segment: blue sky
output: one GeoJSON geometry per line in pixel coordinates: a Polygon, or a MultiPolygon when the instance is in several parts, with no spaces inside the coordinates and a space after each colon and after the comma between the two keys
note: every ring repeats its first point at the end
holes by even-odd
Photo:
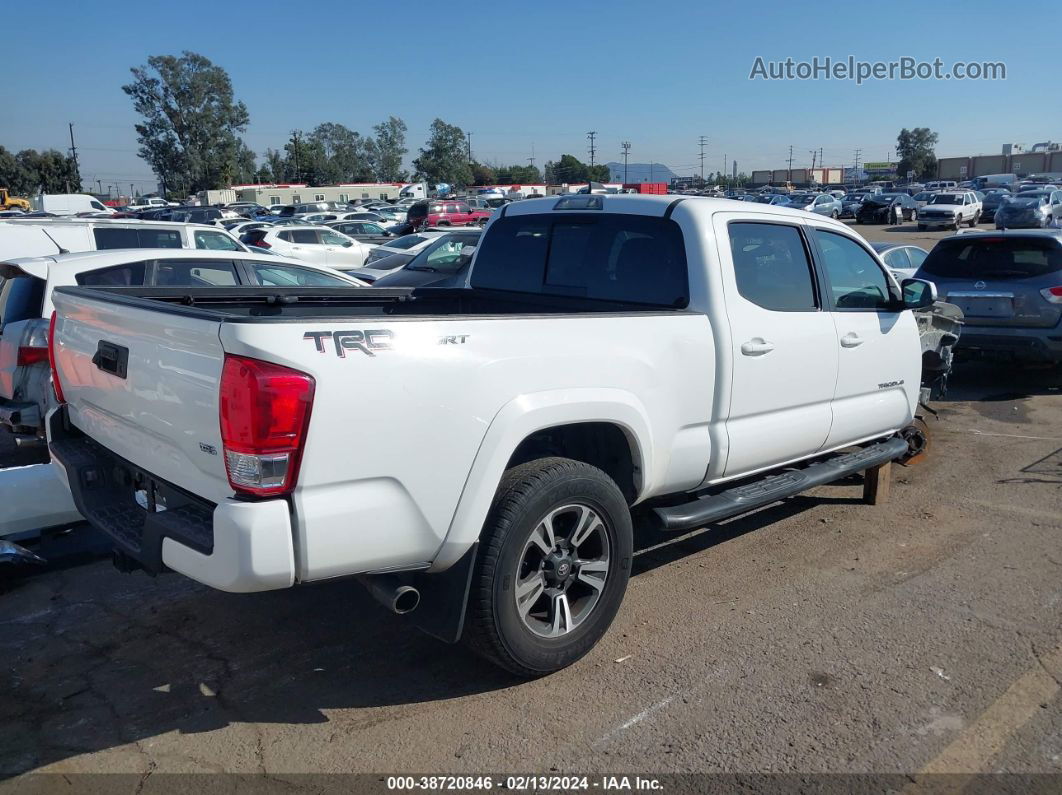
{"type": "MultiPolygon", "coordinates": [[[[363,132],[392,113],[408,122],[411,160],[436,115],[471,132],[474,156],[486,162],[523,163],[534,150],[539,165],[566,152],[587,160],[585,132],[598,131],[598,161],[620,160],[620,141],[631,141],[631,162],[663,162],[682,175],[697,170],[698,135],[708,136],[706,170],[719,170],[736,156],[741,171],[783,166],[793,145],[795,167],[810,165],[810,150],[823,148],[827,164],[851,164],[856,147],[866,162],[887,159],[900,127],[929,126],[941,135],[937,155],[998,153],[1001,143],[1062,139],[1062,115],[1057,58],[1047,45],[1026,43],[1029,15],[1010,33],[997,2],[828,3],[574,2],[387,3],[313,2],[202,3],[190,0],[181,4],[144,2],[131,5],[96,3],[16,4],[5,8],[5,62],[20,67],[0,81],[0,144],[10,149],[68,147],[67,121],[74,122],[84,178],[148,188],[151,172],[136,155],[135,114],[120,87],[149,55],[195,50],[227,69],[252,118],[245,139],[258,154],[282,144],[292,130],[332,120],[363,132]],[[906,54],[920,60],[1005,61],[1006,81],[767,82],[747,79],[756,55],[771,60],[849,57],[890,61],[906,54]]],[[[1062,3],[1035,6],[1044,31],[1060,29],[1062,3]]]]}

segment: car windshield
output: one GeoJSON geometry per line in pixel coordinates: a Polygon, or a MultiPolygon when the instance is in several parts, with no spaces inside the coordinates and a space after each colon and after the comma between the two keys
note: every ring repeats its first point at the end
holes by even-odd
{"type": "Polygon", "coordinates": [[[913,197],[915,201],[922,201],[927,202],[931,200],[934,194],[930,192],[919,192],[913,197]]]}
{"type": "Polygon", "coordinates": [[[1023,194],[1013,198],[1006,204],[1013,207],[1034,207],[1044,202],[1044,197],[1035,195],[1031,196],[1023,194]]]}
{"type": "Polygon", "coordinates": [[[388,241],[386,247],[389,249],[394,249],[405,250],[413,247],[423,242],[428,239],[420,235],[408,235],[400,237],[393,241],[388,241]]]}
{"type": "Polygon", "coordinates": [[[934,204],[954,205],[962,203],[962,198],[960,195],[947,193],[949,194],[935,194],[929,203],[934,204]]]}

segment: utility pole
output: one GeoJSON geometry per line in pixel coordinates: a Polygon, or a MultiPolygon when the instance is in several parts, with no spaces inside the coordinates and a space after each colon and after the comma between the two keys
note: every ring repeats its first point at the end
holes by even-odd
{"type": "Polygon", "coordinates": [[[793,151],[793,147],[791,144],[789,147],[788,170],[787,182],[792,183],[792,171],[793,151]]]}
{"type": "Polygon", "coordinates": [[[99,179],[97,179],[98,189],[99,194],[102,195],[102,181],[99,179]]]}
{"type": "Polygon", "coordinates": [[[532,142],[531,151],[531,155],[528,159],[531,168],[534,168],[535,154],[534,149],[534,145],[532,142]]]}
{"type": "Polygon", "coordinates": [[[299,135],[298,131],[293,131],[292,134],[293,151],[295,162],[296,174],[295,183],[301,183],[301,173],[299,152],[300,153],[299,135]]]}
{"type": "Polygon", "coordinates": [[[701,181],[700,183],[702,189],[705,183],[704,176],[704,160],[705,154],[704,149],[708,142],[707,136],[701,135],[699,138],[699,143],[700,151],[699,155],[700,163],[700,174],[701,181]]]}
{"type": "Polygon", "coordinates": [[[860,169],[861,149],[857,148],[854,153],[854,167],[855,177],[857,184],[862,182],[859,173],[860,169]]]}
{"type": "Polygon", "coordinates": [[[624,178],[623,180],[624,184],[628,184],[628,160],[631,144],[629,141],[625,141],[620,144],[623,150],[624,166],[624,178]]]}
{"type": "Polygon", "coordinates": [[[79,165],[77,155],[77,149],[75,145],[73,131],[73,127],[72,123],[68,123],[71,144],[70,148],[71,158],[73,160],[74,170],[78,175],[79,181],[78,190],[81,191],[79,165]]]}
{"type": "Polygon", "coordinates": [[[131,202],[132,202],[134,194],[134,184],[130,182],[130,198],[131,202]]]}
{"type": "Polygon", "coordinates": [[[472,162],[471,145],[471,140],[472,132],[467,132],[467,159],[469,164],[471,165],[473,161],[472,162]]]}
{"type": "Polygon", "coordinates": [[[596,155],[595,141],[597,133],[596,131],[588,131],[587,136],[589,141],[590,169],[591,174],[588,174],[588,192],[590,189],[589,184],[592,180],[592,173],[595,163],[595,153],[596,155]]]}
{"type": "Polygon", "coordinates": [[[812,163],[811,167],[813,171],[816,165],[816,161],[818,153],[818,150],[809,150],[810,154],[812,154],[812,163]]]}

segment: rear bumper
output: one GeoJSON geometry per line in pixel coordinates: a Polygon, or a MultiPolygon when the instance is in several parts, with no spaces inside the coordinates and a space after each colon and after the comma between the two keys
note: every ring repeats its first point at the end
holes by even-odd
{"type": "Polygon", "coordinates": [[[1032,362],[1062,362],[1062,331],[1058,327],[1041,329],[976,326],[968,322],[963,328],[961,338],[956,347],[956,355],[964,356],[970,354],[1032,362]]]}
{"type": "Polygon", "coordinates": [[[67,482],[77,510],[96,528],[108,536],[116,549],[153,575],[171,569],[212,587],[229,592],[251,592],[290,587],[296,579],[289,504],[282,499],[248,503],[230,499],[216,505],[188,493],[117,456],[68,424],[62,408],[49,415],[50,451],[61,478],[67,482]]]}

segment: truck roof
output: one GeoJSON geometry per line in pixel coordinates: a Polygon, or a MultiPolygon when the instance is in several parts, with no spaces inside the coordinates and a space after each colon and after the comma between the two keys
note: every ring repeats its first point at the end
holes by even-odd
{"type": "Polygon", "coordinates": [[[576,212],[593,212],[597,211],[663,217],[671,207],[687,203],[690,208],[709,213],[730,211],[807,219],[810,214],[820,221],[829,222],[844,226],[838,222],[833,222],[828,217],[778,205],[754,204],[733,199],[698,196],[685,196],[642,194],[563,194],[539,199],[528,199],[507,205],[501,213],[505,216],[537,214],[556,209],[561,212],[568,210],[576,212]],[[600,206],[592,210],[573,202],[571,207],[556,207],[565,199],[589,199],[600,200],[600,206]]]}

